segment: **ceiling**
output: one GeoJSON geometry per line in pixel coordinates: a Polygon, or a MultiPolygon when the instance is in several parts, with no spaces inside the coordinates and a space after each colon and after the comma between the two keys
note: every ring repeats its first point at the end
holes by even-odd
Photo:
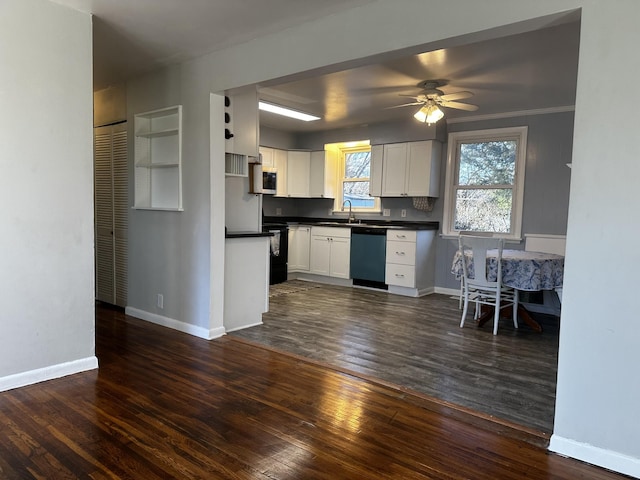
{"type": "MultiPolygon", "coordinates": [[[[315,131],[356,126],[405,118],[413,114],[418,107],[390,108],[413,100],[399,95],[417,95],[421,90],[415,86],[425,79],[444,79],[449,83],[440,89],[446,94],[463,90],[473,92],[473,97],[459,101],[479,106],[476,112],[444,109],[446,119],[490,115],[507,112],[573,106],[575,99],[579,38],[579,17],[567,17],[566,23],[517,35],[407,56],[397,55],[396,59],[322,75],[298,75],[297,81],[260,87],[260,95],[263,100],[321,116],[321,121],[301,122],[262,112],[260,117],[261,125],[288,131],[315,131]]],[[[98,90],[144,73],[284,29],[288,27],[368,3],[372,0],[228,0],[53,0],[53,1],[94,15],[94,89],[98,90]]]]}

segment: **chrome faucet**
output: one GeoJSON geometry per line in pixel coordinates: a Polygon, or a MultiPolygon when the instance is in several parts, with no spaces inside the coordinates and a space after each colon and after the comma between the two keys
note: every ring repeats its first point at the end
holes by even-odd
{"type": "Polygon", "coordinates": [[[348,223],[355,223],[356,219],[354,215],[352,213],[352,204],[351,200],[345,200],[342,205],[341,211],[344,211],[344,207],[347,202],[349,203],[349,212],[348,223]]]}

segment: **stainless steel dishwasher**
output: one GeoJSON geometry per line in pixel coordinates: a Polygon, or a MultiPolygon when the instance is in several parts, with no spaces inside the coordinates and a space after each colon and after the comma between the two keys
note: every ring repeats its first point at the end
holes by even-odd
{"type": "Polygon", "coordinates": [[[352,227],[351,232],[350,267],[350,274],[354,285],[383,289],[388,288],[385,282],[386,240],[386,228],[382,227],[352,227]]]}

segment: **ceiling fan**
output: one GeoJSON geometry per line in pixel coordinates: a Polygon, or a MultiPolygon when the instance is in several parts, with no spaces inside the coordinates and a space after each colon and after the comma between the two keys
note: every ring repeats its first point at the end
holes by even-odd
{"type": "Polygon", "coordinates": [[[475,111],[479,106],[455,101],[473,96],[473,92],[463,91],[447,94],[438,88],[447,84],[447,80],[424,80],[416,85],[423,90],[417,96],[409,95],[400,95],[403,96],[414,98],[415,102],[399,105],[389,108],[395,108],[409,106],[421,105],[421,108],[413,115],[417,120],[429,124],[434,123],[443,118],[444,114],[439,107],[458,109],[468,111],[475,111]]]}

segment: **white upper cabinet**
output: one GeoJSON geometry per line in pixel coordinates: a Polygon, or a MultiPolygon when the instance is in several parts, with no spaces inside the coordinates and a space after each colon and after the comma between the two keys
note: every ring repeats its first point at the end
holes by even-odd
{"type": "MultiPolygon", "coordinates": [[[[439,185],[441,154],[441,143],[430,139],[429,141],[389,144],[383,145],[381,191],[379,196],[386,197],[399,197],[403,196],[418,197],[437,197],[439,193],[439,185]]],[[[373,182],[377,178],[372,178],[372,185],[375,193],[376,188],[373,182]]],[[[375,152],[372,151],[372,160],[376,157],[375,152]]],[[[373,167],[372,177],[376,171],[373,167]]]]}
{"type": "Polygon", "coordinates": [[[259,148],[259,152],[263,169],[268,170],[266,169],[274,168],[274,156],[275,152],[274,149],[268,147],[260,146],[259,148]]]}
{"type": "Polygon", "coordinates": [[[288,151],[287,174],[287,197],[294,197],[308,198],[310,195],[310,174],[311,152],[307,151],[288,151]]]}
{"type": "Polygon", "coordinates": [[[276,185],[276,192],[274,196],[281,197],[287,197],[287,171],[288,155],[287,151],[263,146],[259,146],[259,151],[261,158],[263,171],[277,172],[276,185]]]}
{"type": "Polygon", "coordinates": [[[430,140],[432,141],[412,142],[408,144],[407,166],[406,179],[406,192],[409,197],[437,197],[439,193],[441,154],[441,142],[430,140]]]}
{"type": "Polygon", "coordinates": [[[383,163],[384,149],[384,145],[371,145],[370,183],[369,195],[373,197],[378,197],[382,196],[383,163]]]}
{"type": "Polygon", "coordinates": [[[288,162],[288,156],[287,151],[284,150],[274,149],[274,156],[273,160],[274,164],[274,168],[277,173],[276,193],[275,196],[282,197],[286,197],[288,185],[287,186],[288,162]]]}
{"type": "Polygon", "coordinates": [[[407,143],[397,143],[384,145],[383,163],[382,196],[395,197],[404,196],[406,192],[407,152],[407,143]]]}
{"type": "Polygon", "coordinates": [[[332,151],[312,151],[310,163],[310,196],[314,198],[334,198],[335,194],[336,174],[336,168],[337,164],[336,153],[332,151]]]}

